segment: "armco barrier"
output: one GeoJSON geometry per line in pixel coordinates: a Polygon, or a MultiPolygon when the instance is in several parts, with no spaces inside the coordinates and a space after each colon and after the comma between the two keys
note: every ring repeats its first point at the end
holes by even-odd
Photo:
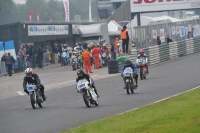
{"type": "MultiPolygon", "coordinates": [[[[175,58],[192,54],[199,52],[200,52],[200,37],[196,37],[196,38],[187,39],[183,41],[170,43],[171,44],[164,44],[159,46],[155,46],[143,49],[145,50],[145,52],[149,58],[149,65],[151,65],[158,64],[158,63],[173,59],[174,58],[175,58]]],[[[138,52],[140,50],[131,50],[130,60],[131,59],[134,63],[136,60],[136,56],[137,58],[138,52]]]]}

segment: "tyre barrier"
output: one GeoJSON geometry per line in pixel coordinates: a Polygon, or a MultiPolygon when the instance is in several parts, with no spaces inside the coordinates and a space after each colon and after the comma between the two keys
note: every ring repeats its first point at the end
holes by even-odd
{"type": "Polygon", "coordinates": [[[109,60],[108,63],[108,74],[112,74],[119,73],[119,69],[117,60],[109,60]]]}

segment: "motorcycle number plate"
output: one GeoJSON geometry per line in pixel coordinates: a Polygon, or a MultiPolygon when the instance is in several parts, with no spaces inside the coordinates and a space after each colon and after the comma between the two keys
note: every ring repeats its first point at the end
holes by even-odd
{"type": "Polygon", "coordinates": [[[139,59],[138,62],[141,63],[144,61],[141,59],[139,59]]]}
{"type": "Polygon", "coordinates": [[[128,73],[125,73],[125,76],[130,76],[132,74],[128,73]]]}

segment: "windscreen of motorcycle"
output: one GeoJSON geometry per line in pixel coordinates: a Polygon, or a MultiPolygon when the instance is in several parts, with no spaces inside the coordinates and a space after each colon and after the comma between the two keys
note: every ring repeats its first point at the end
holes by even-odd
{"type": "Polygon", "coordinates": [[[77,84],[77,87],[78,91],[79,91],[87,87],[87,85],[88,81],[85,79],[81,79],[83,80],[79,80],[77,84]]]}
{"type": "Polygon", "coordinates": [[[128,77],[133,74],[133,71],[131,67],[127,67],[127,69],[126,67],[123,73],[124,76],[127,77],[128,77]]]}

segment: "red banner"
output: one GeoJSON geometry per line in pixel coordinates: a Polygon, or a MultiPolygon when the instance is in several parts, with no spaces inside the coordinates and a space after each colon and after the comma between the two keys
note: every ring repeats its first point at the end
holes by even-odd
{"type": "Polygon", "coordinates": [[[69,0],[63,0],[64,7],[65,11],[65,22],[69,22],[69,17],[70,19],[69,12],[69,0]]]}
{"type": "Polygon", "coordinates": [[[29,22],[32,22],[32,16],[30,10],[28,10],[28,14],[29,22]]]}
{"type": "Polygon", "coordinates": [[[39,15],[39,11],[36,11],[36,14],[37,22],[40,22],[39,15]]]}

